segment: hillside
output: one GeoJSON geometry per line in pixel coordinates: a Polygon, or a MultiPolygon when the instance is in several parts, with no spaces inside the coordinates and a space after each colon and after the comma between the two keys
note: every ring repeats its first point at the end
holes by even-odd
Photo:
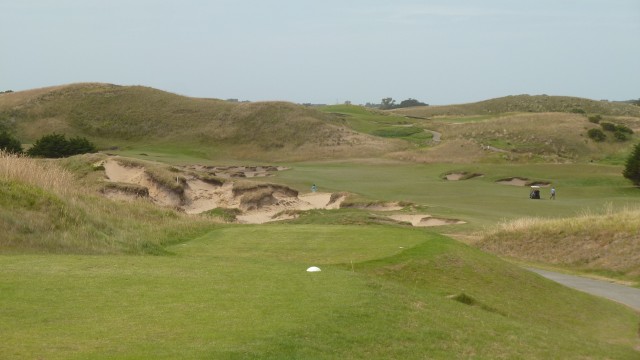
{"type": "MultiPolygon", "coordinates": [[[[401,139],[414,145],[411,149],[390,154],[387,156],[415,162],[437,163],[502,162],[562,162],[603,161],[609,163],[622,164],[638,136],[630,133],[625,141],[621,141],[614,136],[613,132],[606,131],[606,141],[596,142],[588,137],[588,130],[593,129],[600,129],[601,125],[588,120],[593,116],[580,113],[564,112],[512,112],[483,115],[483,109],[479,108],[465,111],[478,111],[472,115],[456,115],[425,117],[406,115],[423,111],[428,111],[430,107],[424,107],[393,111],[378,111],[355,106],[327,106],[320,109],[343,120],[348,126],[357,131],[383,137],[401,139]]],[[[627,127],[637,134],[640,130],[640,117],[604,115],[598,114],[601,123],[610,123],[627,127]]]]}
{"type": "Polygon", "coordinates": [[[475,103],[452,105],[418,107],[390,110],[394,113],[411,116],[420,117],[481,115],[491,115],[515,112],[528,112],[541,113],[554,112],[575,113],[596,114],[612,116],[623,116],[640,117],[640,106],[620,102],[600,101],[574,97],[539,95],[515,95],[481,101],[475,103]]]}
{"type": "Polygon", "coordinates": [[[4,94],[0,95],[0,126],[13,130],[23,142],[28,143],[47,133],[55,132],[88,137],[104,148],[113,148],[149,146],[177,147],[181,149],[201,152],[206,157],[232,156],[242,158],[272,158],[293,160],[375,155],[403,147],[402,143],[358,133],[347,128],[337,119],[314,109],[284,102],[236,103],[213,99],[190,98],[140,86],[129,87],[104,84],[76,84],[67,86],[4,94]]]}

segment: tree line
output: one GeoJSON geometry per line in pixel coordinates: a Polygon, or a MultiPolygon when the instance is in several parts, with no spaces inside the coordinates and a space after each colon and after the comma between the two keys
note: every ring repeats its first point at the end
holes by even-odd
{"type": "Polygon", "coordinates": [[[412,107],[419,106],[428,106],[428,104],[417,100],[412,98],[407,99],[402,101],[398,104],[396,102],[392,97],[388,97],[382,99],[380,104],[376,104],[368,103],[364,106],[369,107],[378,108],[382,110],[387,110],[392,109],[412,107]]]}

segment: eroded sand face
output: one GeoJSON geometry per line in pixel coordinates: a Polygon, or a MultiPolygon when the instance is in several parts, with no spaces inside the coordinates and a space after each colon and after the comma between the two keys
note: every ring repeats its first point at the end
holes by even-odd
{"type": "MultiPolygon", "coordinates": [[[[246,193],[239,195],[234,195],[233,188],[233,182],[228,182],[221,185],[210,184],[193,176],[186,176],[186,184],[184,188],[184,194],[181,196],[153,181],[146,173],[144,167],[133,167],[125,166],[113,159],[109,159],[99,164],[105,167],[105,174],[108,181],[143,186],[149,190],[149,198],[155,203],[180,209],[189,214],[197,214],[217,208],[230,208],[241,209],[243,205],[241,199],[246,193]]],[[[275,189],[272,194],[273,199],[269,205],[255,205],[236,217],[239,222],[256,224],[293,218],[292,212],[315,209],[338,209],[346,196],[339,196],[332,202],[332,194],[319,192],[292,196],[275,189]]],[[[118,199],[130,199],[136,196],[110,190],[104,194],[111,198],[118,199]]],[[[286,168],[275,168],[271,171],[280,171],[286,168]]],[[[246,170],[235,167],[232,171],[246,170]]],[[[253,173],[255,168],[250,168],[248,172],[253,173]]],[[[262,173],[262,169],[258,167],[257,170],[262,173]]]]}
{"type": "Polygon", "coordinates": [[[391,215],[388,217],[394,220],[411,223],[414,227],[425,227],[438,226],[458,224],[464,224],[465,222],[460,220],[450,219],[435,218],[430,215],[422,214],[398,214],[394,215],[391,215]]]}
{"type": "MultiPolygon", "coordinates": [[[[180,175],[184,182],[184,193],[180,195],[160,185],[149,176],[143,167],[122,165],[115,159],[111,158],[95,165],[104,165],[107,180],[113,182],[137,185],[148,189],[148,196],[150,200],[159,205],[175,208],[190,214],[197,214],[218,208],[239,209],[243,212],[235,217],[239,223],[256,224],[295,218],[296,211],[303,211],[315,209],[339,209],[346,197],[345,193],[312,192],[303,194],[299,194],[294,190],[278,185],[266,185],[234,192],[234,181],[228,181],[220,185],[209,183],[200,179],[193,175],[184,174],[180,175]],[[245,197],[261,193],[266,196],[254,201],[247,202],[245,197]]],[[[465,223],[461,221],[452,219],[442,219],[422,214],[400,214],[388,216],[393,220],[408,222],[417,227],[439,226],[465,223]]],[[[403,208],[399,203],[391,203],[367,205],[360,208],[373,211],[397,211],[403,208]]],[[[132,199],[138,196],[109,188],[105,195],[114,199],[132,199]]],[[[236,167],[232,171],[242,170],[236,167]]],[[[255,171],[251,168],[243,170],[255,171]]]]}

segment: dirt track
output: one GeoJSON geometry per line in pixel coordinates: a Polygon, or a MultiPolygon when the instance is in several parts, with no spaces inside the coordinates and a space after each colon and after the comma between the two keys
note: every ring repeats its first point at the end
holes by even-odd
{"type": "Polygon", "coordinates": [[[590,279],[582,277],[569,275],[543,270],[532,268],[527,268],[527,270],[537,273],[544,277],[569,287],[594,295],[606,298],[626,305],[640,312],[640,289],[612,283],[605,281],[590,279]]]}

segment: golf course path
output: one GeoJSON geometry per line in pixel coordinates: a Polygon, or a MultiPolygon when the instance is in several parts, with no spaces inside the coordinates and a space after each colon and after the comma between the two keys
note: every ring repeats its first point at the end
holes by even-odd
{"type": "Polygon", "coordinates": [[[640,289],[612,283],[605,281],[597,280],[576,276],[564,274],[533,268],[526,268],[526,269],[539,274],[544,277],[569,287],[594,295],[606,298],[626,305],[640,312],[640,289]]]}
{"type": "Polygon", "coordinates": [[[426,130],[426,129],[424,130],[433,134],[432,142],[436,144],[440,143],[442,135],[440,132],[433,131],[431,130],[426,130]]]}

